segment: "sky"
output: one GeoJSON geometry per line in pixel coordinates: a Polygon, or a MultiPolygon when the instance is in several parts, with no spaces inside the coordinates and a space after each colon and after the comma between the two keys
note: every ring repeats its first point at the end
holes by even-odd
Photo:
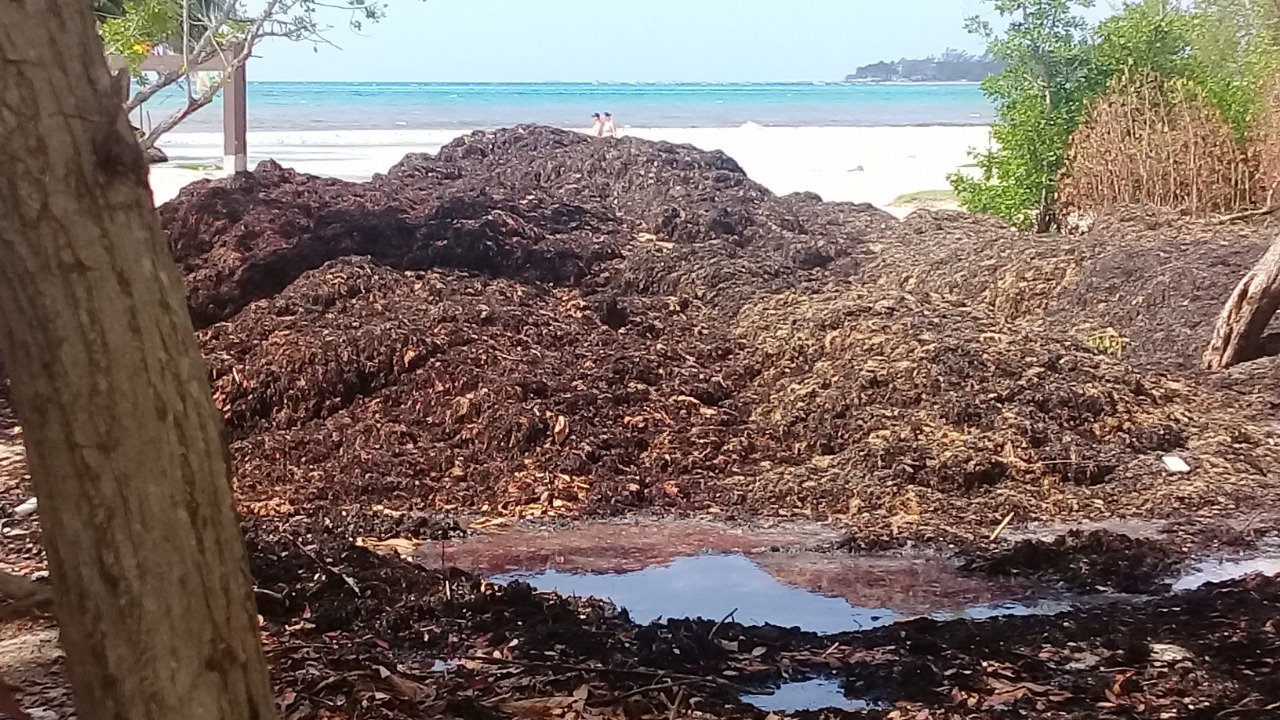
{"type": "Polygon", "coordinates": [[[862,65],[886,59],[928,56],[950,47],[978,51],[982,45],[963,31],[964,18],[976,14],[991,15],[990,7],[980,0],[386,0],[387,18],[356,33],[347,27],[344,14],[326,11],[331,30],[326,36],[339,48],[275,40],[262,44],[248,70],[251,80],[306,81],[535,82],[745,82],[839,80],[862,65]]]}

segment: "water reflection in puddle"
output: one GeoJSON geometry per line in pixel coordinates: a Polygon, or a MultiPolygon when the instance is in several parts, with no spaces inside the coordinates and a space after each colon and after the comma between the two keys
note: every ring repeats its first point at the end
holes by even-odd
{"type": "Polygon", "coordinates": [[[1071,611],[1075,607],[1072,603],[1060,600],[1030,600],[1025,602],[1006,602],[994,604],[974,605],[957,612],[936,612],[929,614],[933,619],[944,621],[963,619],[974,620],[984,620],[998,617],[1042,615],[1053,615],[1071,611]]]}
{"type": "Polygon", "coordinates": [[[766,712],[786,712],[813,711],[825,709],[837,709],[851,711],[867,710],[877,707],[865,701],[847,698],[838,682],[832,679],[816,679],[807,681],[783,684],[771,694],[747,695],[742,696],[742,701],[766,712]]]}
{"type": "MultiPolygon", "coordinates": [[[[635,623],[646,624],[662,618],[698,618],[717,621],[733,613],[733,620],[748,625],[771,624],[825,634],[858,631],[888,625],[913,616],[930,615],[939,619],[969,618],[979,619],[1016,614],[1046,614],[1069,609],[1065,603],[1021,603],[1006,601],[938,608],[948,602],[936,596],[918,597],[886,596],[897,602],[859,603],[858,588],[847,582],[839,585],[845,592],[829,595],[780,581],[771,567],[739,554],[707,555],[677,558],[666,565],[625,573],[574,573],[557,570],[505,574],[494,577],[495,582],[525,581],[537,589],[569,596],[604,598],[627,610],[635,623]]],[[[885,591],[870,580],[866,599],[886,598],[885,591]]],[[[846,558],[847,573],[858,567],[856,558],[846,558]]],[[[901,560],[892,565],[901,576],[901,560]]]]}
{"type": "Polygon", "coordinates": [[[677,558],[705,554],[740,554],[754,557],[777,548],[795,549],[833,541],[839,537],[829,528],[808,524],[794,524],[771,528],[740,528],[699,521],[642,521],[629,522],[596,522],[567,527],[520,526],[492,531],[460,541],[427,542],[414,553],[426,564],[446,564],[484,575],[554,569],[574,573],[626,573],[669,563],[677,558]]]}
{"type": "Polygon", "coordinates": [[[622,574],[572,574],[552,570],[534,574],[509,574],[494,579],[503,583],[520,578],[540,590],[548,590],[571,596],[590,596],[608,599],[618,606],[627,609],[634,621],[643,625],[661,618],[698,618],[718,620],[733,612],[735,621],[751,625],[772,624],[787,627],[794,626],[820,633],[834,633],[859,630],[891,623],[898,619],[897,613],[885,608],[854,607],[846,599],[823,596],[781,583],[743,555],[704,555],[674,559],[669,565],[622,574]]]}
{"type": "Polygon", "coordinates": [[[1280,556],[1269,555],[1251,559],[1234,561],[1220,560],[1198,564],[1189,572],[1185,574],[1173,584],[1174,591],[1194,590],[1206,584],[1222,582],[1238,579],[1253,574],[1275,575],[1280,573],[1280,556]]]}

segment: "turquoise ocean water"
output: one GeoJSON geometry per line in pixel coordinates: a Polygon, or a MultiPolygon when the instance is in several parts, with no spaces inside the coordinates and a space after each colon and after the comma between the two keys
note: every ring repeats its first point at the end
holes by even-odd
{"type": "MultiPolygon", "coordinates": [[[[991,108],[976,84],[588,84],[306,83],[249,82],[249,129],[282,131],[380,129],[452,129],[491,128],[534,122],[566,127],[587,127],[593,112],[612,112],[622,126],[666,128],[736,127],[751,123],[764,126],[803,127],[944,125],[984,125],[991,121],[991,108]]],[[[155,122],[182,102],[185,89],[162,94],[144,106],[142,123],[155,122]]],[[[213,105],[193,117],[180,128],[187,131],[217,130],[221,125],[221,110],[213,105]]]]}

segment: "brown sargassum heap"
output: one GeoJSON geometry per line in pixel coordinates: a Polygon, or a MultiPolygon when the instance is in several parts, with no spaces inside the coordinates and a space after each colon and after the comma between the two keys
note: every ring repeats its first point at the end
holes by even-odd
{"type": "Polygon", "coordinates": [[[826,202],[810,194],[775,197],[721,153],[629,138],[607,142],[548,128],[531,126],[465,136],[433,156],[411,156],[367,184],[305,176],[269,163],[234,179],[195,184],[160,210],[172,249],[188,280],[190,303],[233,445],[242,499],[258,513],[314,505],[510,515],[609,513],[644,507],[844,519],[872,530],[971,538],[1014,511],[1027,520],[1225,510],[1246,506],[1273,485],[1274,450],[1258,396],[1202,381],[1190,368],[1222,299],[1264,246],[1264,236],[1246,226],[1206,229],[1143,216],[1103,219],[1083,238],[1032,238],[979,218],[924,212],[902,223],[869,206],[826,202]],[[1172,475],[1160,461],[1169,452],[1185,458],[1194,472],[1172,475]],[[1124,340],[1122,353],[1088,341],[1102,329],[1124,340]]]}

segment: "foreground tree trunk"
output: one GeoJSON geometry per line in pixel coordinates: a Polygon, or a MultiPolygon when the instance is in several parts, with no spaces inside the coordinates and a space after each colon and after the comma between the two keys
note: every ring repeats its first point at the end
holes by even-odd
{"type": "Polygon", "coordinates": [[[1203,357],[1203,364],[1206,369],[1221,370],[1257,356],[1262,336],[1271,319],[1280,307],[1280,237],[1277,237],[1265,254],[1239,283],[1228,300],[1217,321],[1210,344],[1203,357]]]}
{"type": "Polygon", "coordinates": [[[153,207],[143,158],[112,88],[90,8],[85,0],[0,0],[0,318],[0,336],[40,509],[68,673],[80,720],[266,720],[277,715],[260,645],[244,549],[232,503],[225,443],[185,304],[182,282],[169,256],[153,207]]]}

